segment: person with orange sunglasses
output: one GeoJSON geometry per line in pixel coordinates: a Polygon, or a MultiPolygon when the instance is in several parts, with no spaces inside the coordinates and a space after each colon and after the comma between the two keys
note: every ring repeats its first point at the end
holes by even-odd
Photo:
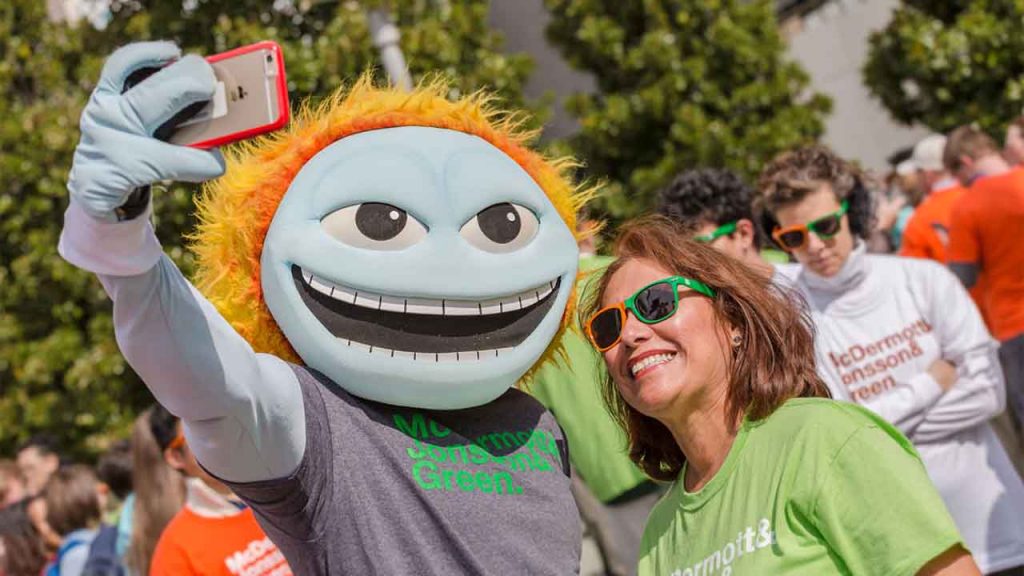
{"type": "Polygon", "coordinates": [[[609,377],[603,385],[606,404],[628,438],[630,456],[651,478],[673,483],[649,516],[642,541],[638,575],[795,574],[975,575],[979,573],[910,443],[894,428],[865,408],[828,399],[828,389],[814,367],[814,341],[806,315],[754,270],[713,247],[692,240],[692,230],[661,216],[625,225],[616,244],[616,258],[588,295],[581,312],[590,342],[603,354],[609,377]]]}
{"type": "Polygon", "coordinates": [[[791,272],[795,288],[804,298],[815,324],[817,370],[835,397],[863,405],[890,421],[915,444],[927,469],[983,573],[1024,574],[1024,486],[989,421],[1005,409],[1005,387],[996,354],[997,346],[966,290],[948,269],[935,261],[867,254],[864,240],[871,228],[871,200],[860,171],[822,146],[810,146],[781,155],[765,167],[761,175],[759,204],[773,239],[802,265],[791,272]]]}
{"type": "Polygon", "coordinates": [[[214,477],[200,465],[187,440],[182,421],[157,403],[148,413],[150,429],[167,465],[181,473],[185,480],[185,504],[163,529],[152,555],[148,576],[235,576],[241,574],[249,576],[292,576],[292,571],[279,548],[270,539],[258,522],[255,513],[225,484],[214,477]]]}

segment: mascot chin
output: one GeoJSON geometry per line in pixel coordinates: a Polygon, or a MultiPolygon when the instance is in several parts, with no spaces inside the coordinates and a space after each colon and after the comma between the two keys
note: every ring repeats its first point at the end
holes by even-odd
{"type": "Polygon", "coordinates": [[[516,118],[493,111],[482,94],[449,101],[443,81],[408,92],[376,87],[367,77],[300,115],[285,132],[220,153],[175,146],[153,138],[154,130],[187,105],[210,98],[216,84],[208,63],[165,42],[132,44],[111,55],[81,120],[82,134],[69,179],[70,200],[59,250],[69,262],[97,274],[114,303],[115,332],[121,351],[161,403],[183,420],[186,436],[199,461],[247,502],[297,574],[570,574],[578,572],[581,530],[570,487],[565,439],[552,415],[514,385],[558,351],[557,343],[572,309],[577,260],[575,214],[590,193],[568,183],[569,161],[550,162],[528,148],[516,118]],[[197,182],[214,179],[198,201],[199,227],[193,241],[198,264],[194,287],[164,254],[150,222],[151,207],[125,210],[134,190],[168,179],[197,182]],[[157,65],[161,71],[122,94],[121,87],[134,70],[157,65]]]}

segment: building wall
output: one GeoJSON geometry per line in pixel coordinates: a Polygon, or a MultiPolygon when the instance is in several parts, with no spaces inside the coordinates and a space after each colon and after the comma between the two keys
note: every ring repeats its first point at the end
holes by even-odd
{"type": "Polygon", "coordinates": [[[526,52],[534,58],[534,70],[524,90],[527,98],[538,99],[549,93],[553,98],[551,116],[544,130],[544,138],[561,138],[569,135],[577,130],[577,123],[564,109],[565,97],[577,92],[592,92],[596,89],[594,80],[591,76],[571,68],[555,47],[548,43],[545,34],[545,29],[550,18],[542,0],[491,0],[490,24],[504,35],[506,52],[526,52]]]}
{"type": "Polygon", "coordinates": [[[925,128],[897,125],[878,101],[872,98],[862,82],[860,69],[867,55],[869,33],[882,28],[890,21],[892,10],[898,6],[898,0],[831,0],[804,16],[782,23],[782,31],[788,39],[790,56],[803,65],[812,78],[812,88],[833,97],[833,111],[826,123],[824,142],[842,156],[860,161],[864,167],[877,170],[887,170],[886,158],[893,152],[912,145],[929,132],[925,128]]]}
{"type": "Polygon", "coordinates": [[[65,21],[71,23],[76,23],[85,18],[95,27],[102,29],[106,26],[109,16],[108,0],[46,0],[47,12],[50,20],[56,22],[65,21]]]}
{"type": "MultiPolygon", "coordinates": [[[[909,146],[928,133],[924,128],[911,128],[896,124],[862,84],[860,70],[866,56],[868,33],[886,26],[898,0],[828,0],[804,16],[791,18],[782,23],[782,32],[789,39],[789,56],[801,63],[811,76],[813,89],[831,95],[834,104],[833,111],[827,120],[824,142],[846,157],[859,161],[864,167],[881,171],[889,168],[886,159],[892,153],[909,146]]],[[[556,98],[551,119],[545,133],[549,137],[563,137],[575,131],[577,125],[562,107],[565,97],[574,92],[596,90],[593,78],[570,68],[556,49],[547,42],[544,31],[549,18],[541,0],[491,0],[491,25],[504,34],[507,52],[528,52],[535,59],[535,71],[526,87],[527,97],[538,98],[550,91],[556,98]]]]}

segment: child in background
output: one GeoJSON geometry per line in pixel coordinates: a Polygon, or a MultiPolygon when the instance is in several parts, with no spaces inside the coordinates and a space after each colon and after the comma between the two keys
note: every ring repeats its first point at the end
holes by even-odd
{"type": "Polygon", "coordinates": [[[27,494],[24,479],[16,463],[10,460],[0,460],[0,509],[5,508],[25,498],[27,494]]]}
{"type": "Polygon", "coordinates": [[[61,537],[52,529],[47,520],[47,507],[45,501],[41,495],[36,495],[27,500],[26,512],[34,528],[39,535],[42,542],[45,555],[48,561],[52,561],[56,556],[57,551],[61,543],[61,537]]]}
{"type": "Polygon", "coordinates": [[[105,496],[96,475],[88,466],[74,465],[57,470],[44,487],[43,498],[46,508],[46,522],[61,539],[55,561],[47,568],[46,576],[80,576],[89,555],[90,546],[100,527],[105,496]]]}
{"type": "Polygon", "coordinates": [[[96,471],[98,477],[107,490],[107,504],[102,512],[105,523],[116,526],[127,498],[132,493],[132,461],[131,444],[127,438],[113,443],[98,461],[96,471]]]}
{"type": "Polygon", "coordinates": [[[28,502],[23,500],[0,510],[0,576],[38,576],[46,563],[47,556],[43,542],[28,514],[28,502]]]}

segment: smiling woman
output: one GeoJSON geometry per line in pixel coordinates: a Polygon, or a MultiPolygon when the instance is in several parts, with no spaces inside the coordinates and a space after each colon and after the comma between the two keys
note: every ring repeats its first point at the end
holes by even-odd
{"type": "Polygon", "coordinates": [[[692,234],[662,216],[625,225],[616,244],[617,257],[582,310],[592,342],[603,353],[610,377],[604,388],[605,402],[628,436],[630,456],[649,476],[674,483],[648,519],[641,550],[639,574],[834,574],[979,574],[911,445],[899,432],[867,410],[828,399],[828,390],[815,371],[814,342],[808,318],[793,300],[739,262],[689,238],[692,234]]]}
{"type": "MultiPolygon", "coordinates": [[[[647,284],[673,275],[697,281],[709,291],[703,294],[685,286],[679,287],[678,307],[658,323],[637,322],[635,313],[627,314],[621,329],[621,341],[603,352],[612,377],[605,388],[605,399],[631,439],[632,458],[651,476],[660,480],[676,480],[686,458],[658,417],[630,404],[628,396],[631,390],[642,392],[630,370],[652,353],[667,353],[675,358],[658,372],[674,372],[665,379],[683,395],[697,392],[712,399],[725,413],[721,424],[735,427],[747,413],[755,420],[764,418],[791,397],[828,397],[827,389],[814,370],[813,349],[809,320],[771,288],[764,278],[750,272],[743,264],[693,240],[680,226],[667,218],[654,217],[623,227],[616,244],[617,261],[608,267],[593,298],[585,303],[581,316],[589,319],[599,309],[620,302],[647,284]],[[670,344],[662,340],[650,342],[650,334],[674,326],[687,341],[670,344]],[[630,339],[642,340],[647,344],[638,349],[630,339]]],[[[675,405],[665,407],[672,416],[675,405]]]]}

